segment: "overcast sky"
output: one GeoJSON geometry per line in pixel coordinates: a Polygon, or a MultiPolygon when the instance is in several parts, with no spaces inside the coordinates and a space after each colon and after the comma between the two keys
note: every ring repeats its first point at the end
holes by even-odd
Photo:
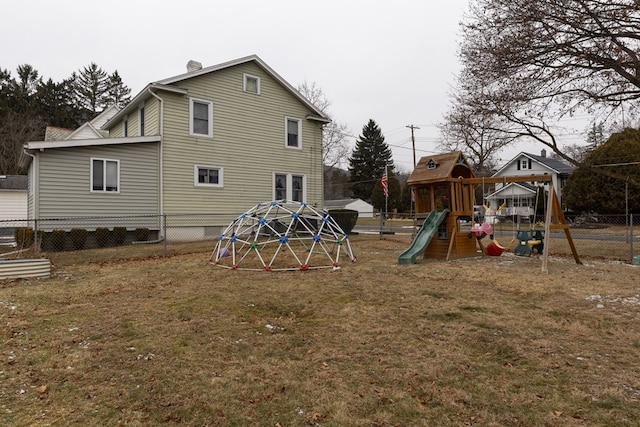
{"type": "Polygon", "coordinates": [[[466,12],[468,0],[424,1],[397,0],[393,1],[329,0],[318,2],[299,0],[247,0],[171,1],[114,0],[102,2],[70,0],[36,0],[21,2],[15,0],[2,6],[3,22],[0,28],[0,67],[9,70],[14,77],[17,65],[30,64],[45,78],[60,81],[93,61],[110,74],[116,69],[134,96],[148,83],[183,73],[189,60],[199,61],[206,67],[255,53],[292,85],[297,86],[305,81],[316,83],[332,103],[329,111],[334,119],[347,125],[355,139],[370,118],[377,122],[393,152],[394,161],[400,170],[412,171],[413,163],[410,124],[419,127],[415,132],[417,158],[435,152],[439,134],[436,126],[447,109],[448,95],[459,67],[456,54],[459,41],[459,23],[466,12]]]}

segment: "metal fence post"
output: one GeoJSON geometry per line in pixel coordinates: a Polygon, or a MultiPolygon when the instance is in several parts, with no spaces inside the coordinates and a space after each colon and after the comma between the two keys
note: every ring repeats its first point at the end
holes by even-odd
{"type": "Polygon", "coordinates": [[[34,249],[34,253],[38,255],[40,254],[40,243],[38,237],[39,237],[38,228],[38,219],[34,219],[34,239],[33,243],[34,249]]]}
{"type": "Polygon", "coordinates": [[[167,254],[167,215],[165,214],[163,214],[163,232],[164,240],[163,238],[164,252],[164,256],[168,255],[167,254]]]}
{"type": "Polygon", "coordinates": [[[633,242],[634,238],[633,227],[633,215],[631,212],[629,221],[630,225],[629,227],[630,241],[630,261],[632,265],[634,261],[634,253],[633,242]]]}

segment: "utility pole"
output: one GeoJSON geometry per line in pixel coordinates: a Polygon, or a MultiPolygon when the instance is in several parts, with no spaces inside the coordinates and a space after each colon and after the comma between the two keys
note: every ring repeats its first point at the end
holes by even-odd
{"type": "Polygon", "coordinates": [[[414,129],[420,129],[420,128],[411,124],[412,125],[407,125],[406,127],[411,129],[411,135],[413,151],[413,159],[414,169],[416,165],[416,159],[415,144],[414,129]]]}

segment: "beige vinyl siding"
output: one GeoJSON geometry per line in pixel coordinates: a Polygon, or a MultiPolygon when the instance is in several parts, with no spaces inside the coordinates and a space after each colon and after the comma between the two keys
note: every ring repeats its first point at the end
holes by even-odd
{"type": "Polygon", "coordinates": [[[241,213],[259,202],[271,200],[273,196],[273,173],[279,172],[306,176],[306,202],[322,206],[323,197],[321,147],[321,125],[305,119],[310,110],[253,62],[180,82],[179,86],[188,90],[187,97],[165,93],[163,149],[164,163],[164,191],[165,213],[198,212],[241,213]],[[189,137],[189,109],[190,97],[213,101],[213,138],[189,137]],[[224,171],[224,188],[194,187],[194,164],[223,167],[224,171]],[[285,117],[299,118],[302,122],[302,149],[285,148],[285,117]],[[257,95],[243,91],[243,72],[258,76],[261,80],[261,94],[257,95]]]}
{"type": "MultiPolygon", "coordinates": [[[[159,135],[159,101],[154,98],[148,98],[145,102],[145,136],[159,135]]],[[[139,111],[137,106],[128,115],[128,137],[141,136],[139,133],[139,111]]],[[[120,137],[124,137],[124,121],[120,120],[116,125],[111,128],[109,136],[112,138],[120,137]]]]}
{"type": "Polygon", "coordinates": [[[40,163],[38,201],[39,212],[37,214],[39,218],[48,218],[78,216],[101,216],[159,214],[158,195],[158,143],[141,143],[106,146],[97,146],[66,148],[58,148],[54,150],[46,150],[38,155],[40,163]],[[90,163],[92,158],[119,160],[120,174],[119,193],[90,192],[90,163]]]}
{"type": "Polygon", "coordinates": [[[121,121],[121,122],[109,130],[109,137],[112,138],[116,138],[123,137],[124,135],[124,121],[121,121]]]}

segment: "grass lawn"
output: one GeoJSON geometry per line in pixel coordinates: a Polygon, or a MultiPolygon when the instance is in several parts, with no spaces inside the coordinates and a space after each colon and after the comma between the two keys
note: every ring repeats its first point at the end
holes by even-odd
{"type": "Polygon", "coordinates": [[[540,274],[541,260],[510,255],[445,261],[421,260],[415,265],[397,266],[397,256],[409,245],[409,237],[352,236],[351,240],[358,262],[345,264],[337,271],[256,272],[221,269],[208,264],[210,244],[164,257],[118,251],[111,261],[96,262],[90,251],[50,254],[57,273],[51,279],[0,281],[0,425],[87,425],[384,426],[484,425],[489,426],[639,426],[640,422],[640,268],[618,263],[585,260],[585,265],[576,265],[571,258],[551,258],[548,274],[540,274]]]}

